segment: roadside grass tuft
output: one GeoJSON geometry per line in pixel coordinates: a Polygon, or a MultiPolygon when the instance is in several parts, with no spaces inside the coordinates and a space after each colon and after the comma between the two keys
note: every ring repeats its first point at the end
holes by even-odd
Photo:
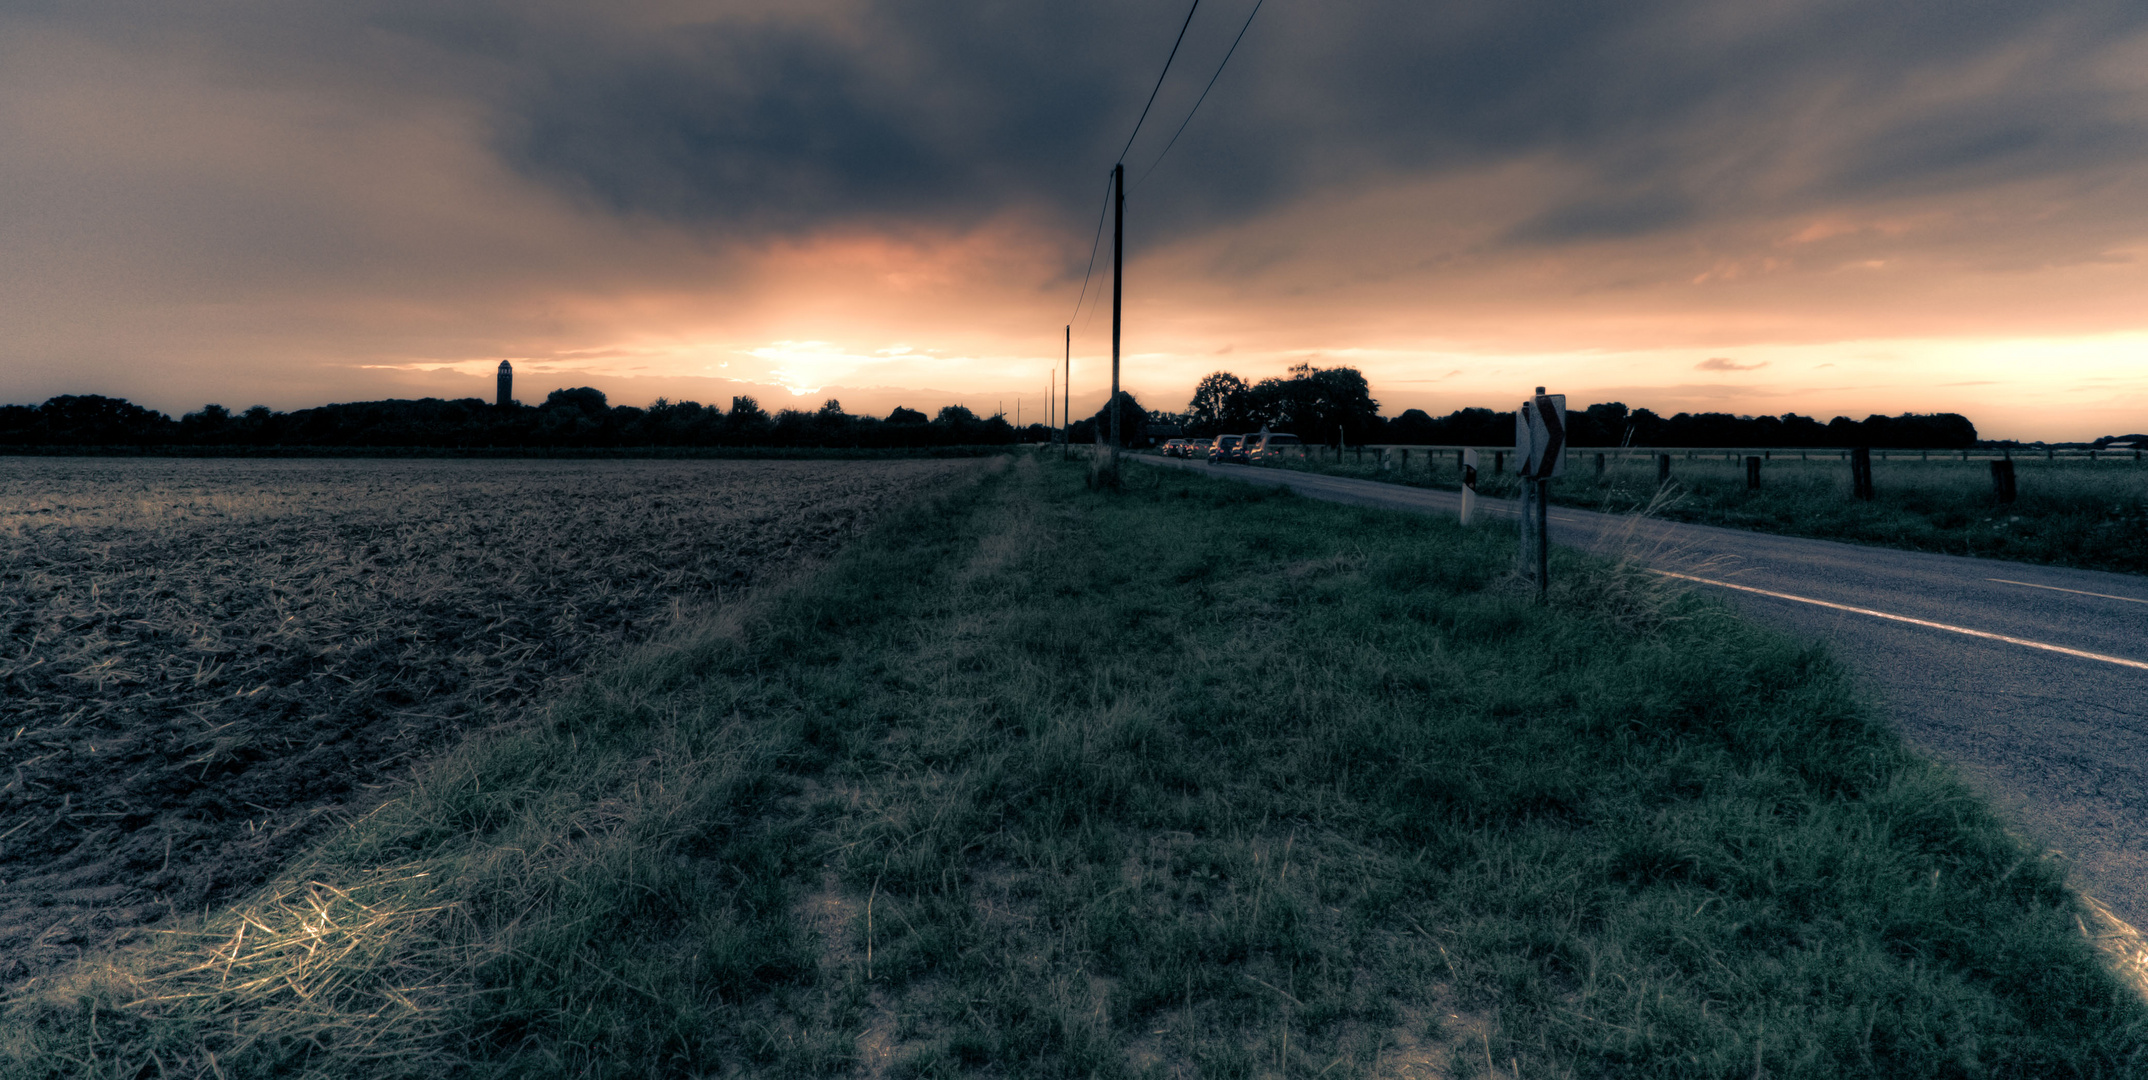
{"type": "Polygon", "coordinates": [[[1746,626],[1710,602],[1564,551],[1548,606],[1508,573],[1509,535],[1404,514],[1340,508],[1172,473],[1096,492],[1079,466],[1025,458],[886,527],[813,579],[639,655],[562,702],[544,725],[463,747],[242,908],[11,1003],[0,1075],[414,1076],[569,1075],[1172,1076],[2124,1077],[2148,1068],[2148,1010],[2099,965],[2057,869],[2012,837],[1950,777],[1910,755],[1822,651],[1746,626]]]}

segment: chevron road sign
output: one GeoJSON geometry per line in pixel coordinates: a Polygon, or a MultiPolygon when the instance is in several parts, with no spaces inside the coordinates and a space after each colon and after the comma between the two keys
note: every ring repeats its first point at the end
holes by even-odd
{"type": "Polygon", "coordinates": [[[1518,410],[1516,418],[1516,448],[1522,476],[1528,479],[1548,479],[1562,475],[1566,454],[1566,402],[1564,394],[1545,394],[1540,392],[1518,410]]]}

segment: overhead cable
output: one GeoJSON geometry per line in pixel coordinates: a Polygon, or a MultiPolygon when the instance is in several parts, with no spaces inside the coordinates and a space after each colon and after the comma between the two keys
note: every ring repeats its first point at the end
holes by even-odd
{"type": "Polygon", "coordinates": [[[1251,12],[1203,91],[1163,150],[1135,183],[1136,188],[1159,165],[1187,126],[1216,83],[1265,0],[1256,0],[1251,12]]]}
{"type": "Polygon", "coordinates": [[[1188,28],[1200,0],[1194,0],[1183,23],[1177,38],[1148,100],[1125,146],[1117,159],[1122,162],[1126,153],[1130,148],[1153,104],[1188,28]]]}
{"type": "Polygon", "coordinates": [[[1073,323],[1078,318],[1081,305],[1086,296],[1086,290],[1094,270],[1096,256],[1099,249],[1102,229],[1111,204],[1112,188],[1107,184],[1103,207],[1101,209],[1088,267],[1074,313],[1074,317],[1070,318],[1069,323],[1073,323]]]}
{"type": "MultiPolygon", "coordinates": [[[[1118,157],[1121,162],[1141,129],[1173,62],[1201,0],[1193,0],[1179,32],[1151,94],[1118,157]]],[[[1081,305],[1086,297],[1087,286],[1093,275],[1096,255],[1100,245],[1101,233],[1105,216],[1108,215],[1111,203],[1111,190],[1108,186],[1104,206],[1100,214],[1095,240],[1093,240],[1089,268],[1085,275],[1081,293],[1078,297],[1074,316],[1078,318],[1081,305]]]]}

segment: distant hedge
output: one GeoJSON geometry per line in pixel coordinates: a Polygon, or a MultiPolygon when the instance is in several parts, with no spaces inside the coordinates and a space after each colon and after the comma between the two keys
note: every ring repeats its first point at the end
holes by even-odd
{"type": "MultiPolygon", "coordinates": [[[[1677,414],[1666,418],[1646,409],[1629,410],[1623,403],[1605,403],[1567,412],[1571,446],[1715,447],[1856,447],[1922,449],[1959,449],[1977,446],[1977,428],[1965,417],[1955,413],[1872,415],[1861,421],[1839,416],[1827,423],[1795,414],[1749,417],[1721,413],[1677,414]]],[[[1386,423],[1383,442],[1442,445],[1503,444],[1513,441],[1514,413],[1467,408],[1437,419],[1413,409],[1386,423]]]]}
{"type": "Polygon", "coordinates": [[[847,414],[834,399],[814,411],[786,409],[770,414],[749,397],[734,397],[731,409],[658,399],[651,407],[611,406],[597,389],[555,390],[542,406],[496,406],[478,399],[390,400],[328,405],[281,414],[259,405],[237,414],[215,404],[176,419],[120,399],[93,395],[57,396],[38,406],[0,405],[0,446],[15,448],[191,448],[234,453],[275,448],[344,448],[352,450],[597,450],[621,448],[813,448],[878,450],[1002,446],[1047,436],[1042,424],[1020,433],[1002,417],[980,418],[961,406],[949,406],[934,417],[899,407],[887,419],[847,414]]]}
{"type": "MultiPolygon", "coordinates": [[[[335,404],[282,413],[258,405],[238,414],[213,403],[177,419],[123,400],[95,395],[64,395],[37,406],[0,405],[0,446],[21,451],[166,447],[232,454],[301,448],[383,452],[426,450],[469,452],[587,451],[635,448],[806,448],[882,450],[1002,446],[1051,438],[1051,428],[1035,423],[1018,430],[1001,416],[979,417],[959,405],[942,408],[935,417],[900,406],[885,418],[848,414],[835,399],[812,411],[786,409],[770,414],[750,397],[733,397],[730,409],[660,399],[647,408],[609,405],[601,392],[587,387],[553,391],[542,406],[496,406],[476,398],[396,400],[335,404]]],[[[1977,428],[1964,416],[1950,413],[1835,418],[1827,423],[1799,415],[1744,417],[1721,413],[1659,415],[1607,402],[1569,411],[1570,441],[1574,446],[1970,448],[1978,444],[1977,428]]],[[[1390,419],[1378,416],[1360,378],[1324,398],[1312,375],[1277,385],[1311,387],[1300,402],[1278,393],[1274,416],[1195,408],[1181,414],[1147,412],[1126,393],[1122,427],[1129,444],[1145,443],[1152,422],[1202,435],[1270,426],[1316,443],[1332,443],[1339,428],[1357,443],[1504,444],[1513,438],[1513,413],[1470,407],[1436,418],[1414,408],[1390,419]]],[[[1104,414],[1075,423],[1074,441],[1090,442],[1104,414]]]]}

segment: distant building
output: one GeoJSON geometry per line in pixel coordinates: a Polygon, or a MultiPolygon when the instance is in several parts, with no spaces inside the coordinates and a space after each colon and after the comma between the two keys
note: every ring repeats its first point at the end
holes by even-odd
{"type": "Polygon", "coordinates": [[[497,407],[504,408],[512,404],[512,385],[513,373],[509,361],[503,360],[499,366],[497,376],[497,407]]]}

